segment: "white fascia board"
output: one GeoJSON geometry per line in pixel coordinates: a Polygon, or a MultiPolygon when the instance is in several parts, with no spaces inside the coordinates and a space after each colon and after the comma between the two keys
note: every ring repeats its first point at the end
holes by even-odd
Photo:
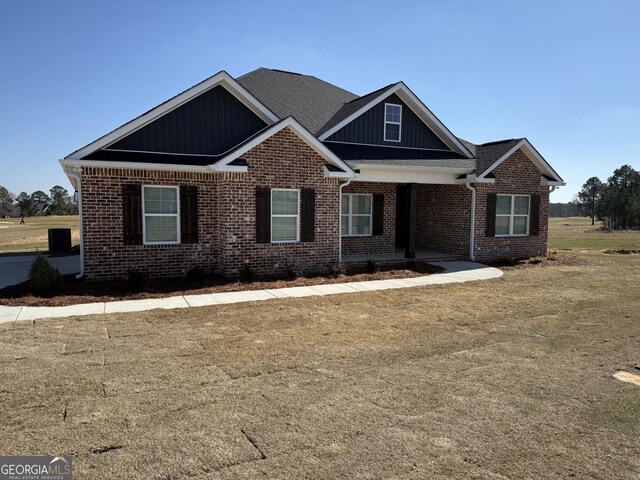
{"type": "Polygon", "coordinates": [[[499,159],[495,162],[478,177],[480,179],[484,178],[498,166],[516,152],[517,150],[522,149],[525,154],[538,168],[542,173],[554,178],[559,182],[564,183],[560,177],[546,161],[526,138],[519,142],[499,159]]]}
{"type": "Polygon", "coordinates": [[[469,158],[474,158],[471,153],[446,127],[406,85],[402,82],[398,82],[395,86],[386,91],[328,130],[319,137],[322,142],[339,130],[396,92],[403,99],[409,108],[431,128],[438,137],[451,147],[457,149],[469,158]],[[442,134],[437,134],[439,130],[442,134]]]}
{"type": "Polygon", "coordinates": [[[94,160],[78,160],[65,158],[60,160],[60,163],[67,172],[68,169],[88,167],[123,169],[131,169],[157,171],[174,171],[200,173],[214,173],[209,165],[204,166],[190,165],[168,164],[133,162],[106,161],[94,160]]]}
{"type": "Polygon", "coordinates": [[[423,167],[411,165],[412,166],[394,165],[381,165],[363,162],[364,163],[354,163],[353,170],[368,170],[391,171],[413,172],[430,173],[447,173],[460,175],[469,173],[470,169],[446,167],[433,167],[423,166],[423,167]]]}
{"type": "Polygon", "coordinates": [[[496,180],[493,178],[480,178],[475,175],[470,173],[465,176],[467,177],[461,178],[457,178],[455,182],[457,184],[477,183],[494,184],[496,180]]]}
{"type": "Polygon", "coordinates": [[[225,71],[221,71],[169,100],[154,108],[148,112],[134,119],[66,157],[68,159],[78,160],[98,150],[106,147],[129,135],[164,115],[174,110],[199,95],[220,85],[222,86],[261,118],[268,124],[272,124],[280,119],[261,103],[225,71]]]}
{"type": "Polygon", "coordinates": [[[553,186],[558,187],[567,185],[566,184],[566,182],[562,181],[551,181],[544,178],[542,178],[541,181],[541,185],[546,186],[553,186]]]}
{"type": "Polygon", "coordinates": [[[340,174],[341,178],[354,178],[355,174],[350,167],[332,152],[296,120],[292,117],[288,117],[267,129],[247,143],[236,149],[226,156],[214,164],[210,165],[210,168],[215,171],[228,171],[229,164],[277,133],[287,127],[293,131],[306,143],[326,160],[344,171],[345,172],[340,174]]]}

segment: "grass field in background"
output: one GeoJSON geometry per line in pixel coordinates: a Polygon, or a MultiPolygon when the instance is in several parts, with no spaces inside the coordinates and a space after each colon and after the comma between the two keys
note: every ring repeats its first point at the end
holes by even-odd
{"type": "Polygon", "coordinates": [[[79,244],[79,216],[39,216],[25,218],[25,224],[21,226],[19,218],[0,218],[0,253],[15,252],[21,252],[46,251],[48,248],[48,228],[71,228],[72,232],[72,245],[79,244]]]}
{"type": "Polygon", "coordinates": [[[609,232],[601,230],[601,222],[596,221],[595,225],[591,226],[591,219],[587,217],[565,217],[563,218],[551,218],[549,222],[549,232],[548,247],[566,250],[593,250],[616,249],[640,249],[640,231],[613,231],[609,232]]]}

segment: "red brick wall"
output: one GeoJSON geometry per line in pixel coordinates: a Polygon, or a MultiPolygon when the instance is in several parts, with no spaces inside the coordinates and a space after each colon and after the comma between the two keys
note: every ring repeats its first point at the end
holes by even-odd
{"type": "Polygon", "coordinates": [[[538,169],[520,149],[498,166],[493,172],[496,178],[495,184],[475,184],[477,191],[475,252],[477,260],[491,260],[504,257],[523,258],[545,255],[547,249],[549,188],[541,185],[541,175],[538,169]],[[500,194],[522,194],[527,195],[540,194],[540,226],[539,235],[522,237],[489,237],[485,236],[486,226],[486,214],[487,196],[489,192],[500,194]]]}
{"type": "Polygon", "coordinates": [[[356,255],[379,254],[393,253],[395,249],[395,228],[396,206],[396,184],[388,183],[358,182],[354,182],[343,188],[343,193],[384,194],[384,223],[383,234],[378,236],[364,236],[342,237],[342,251],[343,255],[356,255]]]}
{"type": "Polygon", "coordinates": [[[471,192],[463,185],[418,185],[417,190],[416,249],[432,250],[432,251],[462,255],[468,257],[469,253],[471,198],[471,192]]]}
{"type": "Polygon", "coordinates": [[[324,177],[324,160],[291,130],[285,128],[242,156],[248,161],[248,173],[229,175],[220,182],[219,196],[220,216],[219,230],[221,250],[220,271],[226,275],[235,275],[247,262],[254,271],[263,274],[283,273],[291,259],[297,259],[307,272],[325,270],[331,261],[337,261],[339,226],[338,179],[324,177]],[[315,189],[315,241],[286,244],[257,244],[255,225],[255,186],[278,188],[298,188],[308,187],[315,189]]]}
{"type": "Polygon", "coordinates": [[[217,227],[216,191],[220,174],[207,174],[87,167],[82,172],[83,234],[85,258],[85,273],[88,280],[125,279],[130,268],[144,273],[149,277],[178,276],[195,267],[199,267],[209,272],[216,270],[218,266],[219,246],[217,227]],[[123,184],[179,185],[196,185],[198,189],[199,231],[199,244],[171,245],[123,245],[123,184]]]}

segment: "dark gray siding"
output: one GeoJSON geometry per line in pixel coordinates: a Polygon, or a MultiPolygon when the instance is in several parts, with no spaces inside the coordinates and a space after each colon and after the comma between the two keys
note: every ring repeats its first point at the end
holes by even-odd
{"type": "Polygon", "coordinates": [[[266,126],[264,122],[222,86],[218,86],[200,95],[148,125],[113,144],[107,148],[112,149],[189,154],[217,155],[230,149],[266,126]]]}
{"type": "Polygon", "coordinates": [[[333,141],[403,147],[450,150],[419,118],[397,95],[393,94],[375,106],[329,137],[326,141],[333,141]],[[384,130],[384,123],[385,103],[390,103],[402,105],[401,142],[387,142],[383,140],[384,130]]]}

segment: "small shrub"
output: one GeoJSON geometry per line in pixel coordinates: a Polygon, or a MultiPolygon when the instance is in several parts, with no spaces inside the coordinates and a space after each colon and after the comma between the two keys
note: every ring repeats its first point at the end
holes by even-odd
{"type": "Polygon", "coordinates": [[[494,264],[497,266],[514,266],[518,263],[516,259],[512,257],[502,257],[495,260],[494,264]]]}
{"type": "Polygon", "coordinates": [[[331,277],[338,277],[344,275],[346,275],[347,271],[345,266],[343,263],[337,262],[330,262],[328,268],[328,272],[331,277]]]}
{"type": "Polygon", "coordinates": [[[559,252],[558,249],[553,248],[547,250],[547,258],[550,260],[556,260],[559,252]]]}
{"type": "Polygon", "coordinates": [[[296,279],[304,276],[304,268],[298,260],[292,259],[288,262],[286,269],[287,275],[290,279],[296,279]]]}
{"type": "Polygon", "coordinates": [[[248,263],[245,263],[242,268],[239,272],[239,278],[240,282],[244,283],[248,283],[252,282],[255,276],[255,275],[248,263]]]}
{"type": "Polygon", "coordinates": [[[199,286],[204,284],[205,280],[205,273],[203,269],[198,267],[196,267],[187,271],[185,277],[185,281],[187,285],[197,285],[199,286]]]}
{"type": "Polygon", "coordinates": [[[28,283],[33,293],[40,296],[51,296],[57,292],[63,281],[61,273],[42,255],[38,255],[34,260],[30,266],[28,283]]]}
{"type": "Polygon", "coordinates": [[[542,263],[545,259],[546,258],[541,256],[537,256],[529,259],[528,263],[533,264],[538,264],[542,263]]]}
{"type": "Polygon", "coordinates": [[[130,290],[135,291],[139,291],[143,289],[145,285],[147,280],[146,276],[143,272],[133,269],[129,269],[128,272],[127,284],[130,290]]]}
{"type": "Polygon", "coordinates": [[[367,262],[367,272],[372,274],[380,272],[380,265],[376,261],[372,259],[368,259],[367,262]]]}

